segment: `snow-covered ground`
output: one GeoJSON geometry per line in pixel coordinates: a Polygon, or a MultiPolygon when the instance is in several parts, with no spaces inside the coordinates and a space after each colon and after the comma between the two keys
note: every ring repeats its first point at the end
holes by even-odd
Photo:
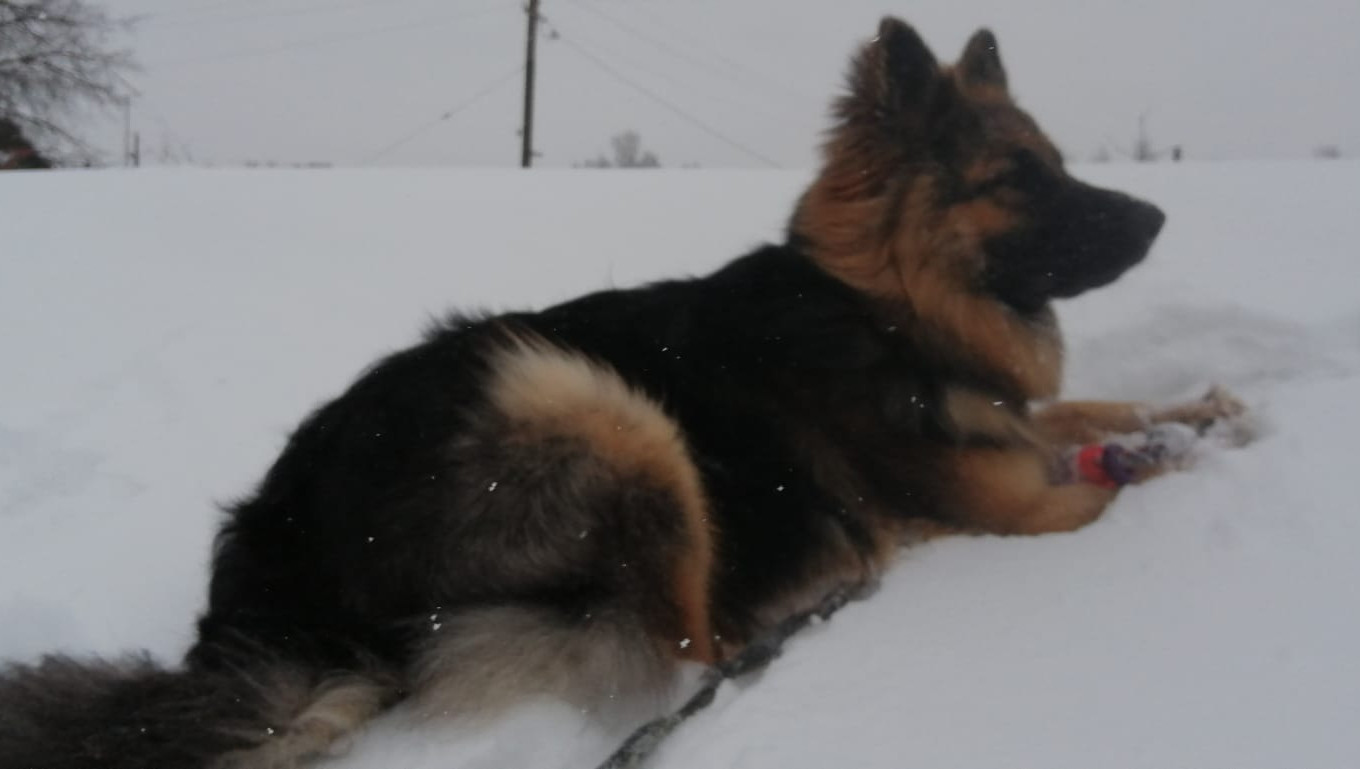
{"type": "MultiPolygon", "coordinates": [[[[725,687],[716,704],[678,731],[653,764],[657,769],[1002,768],[1360,767],[1360,514],[1355,481],[1360,472],[1360,163],[1334,162],[1082,168],[1086,177],[1146,195],[1166,208],[1171,220],[1152,258],[1116,285],[1061,307],[1070,345],[1069,395],[1168,400],[1194,395],[1213,382],[1231,388],[1254,408],[1260,435],[1244,449],[1207,448],[1194,470],[1125,491],[1103,520],[1075,534],[1034,539],[956,539],[909,550],[877,594],[793,640],[785,656],[755,680],[725,687]]],[[[536,306],[593,288],[706,270],[777,232],[806,175],[786,172],[149,171],[0,175],[0,658],[30,659],[47,650],[108,654],[141,647],[171,661],[189,646],[218,502],[248,490],[306,409],[339,390],[372,357],[412,341],[427,318],[451,306],[536,306]]],[[[621,736],[556,703],[534,703],[489,725],[415,724],[398,713],[381,721],[330,769],[591,768],[621,736]]]]}

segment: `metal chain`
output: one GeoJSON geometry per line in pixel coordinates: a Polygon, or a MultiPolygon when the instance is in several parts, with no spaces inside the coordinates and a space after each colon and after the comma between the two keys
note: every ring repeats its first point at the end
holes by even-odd
{"type": "Polygon", "coordinates": [[[712,703],[723,681],[740,677],[764,668],[780,655],[787,640],[816,620],[825,621],[850,601],[867,593],[868,584],[854,584],[837,588],[812,609],[786,618],[747,646],[737,655],[706,670],[701,679],[701,687],[682,707],[670,714],[659,717],[639,727],[598,769],[637,769],[654,754],[664,740],[686,720],[712,703]]]}

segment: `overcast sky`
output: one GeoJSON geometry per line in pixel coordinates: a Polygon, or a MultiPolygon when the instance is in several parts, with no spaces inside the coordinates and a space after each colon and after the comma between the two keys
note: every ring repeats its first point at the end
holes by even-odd
{"type": "MultiPolygon", "coordinates": [[[[896,3],[867,0],[541,0],[549,31],[540,45],[537,141],[541,165],[567,166],[606,151],[611,134],[634,128],[667,165],[807,167],[812,164],[830,98],[840,86],[847,56],[887,12],[914,23],[942,60],[953,60],[971,31],[985,24],[997,32],[1016,95],[1071,157],[1088,158],[1104,146],[1116,154],[1133,143],[1142,113],[1155,143],[1183,145],[1189,158],[1301,157],[1328,143],[1353,154],[1360,149],[1360,3],[1355,0],[1028,0],[924,0],[896,3]]],[[[106,0],[113,13],[146,15],[128,41],[141,63],[134,117],[149,162],[168,150],[212,163],[321,161],[345,165],[516,165],[525,17],[518,0],[106,0]]],[[[122,132],[99,130],[96,139],[116,157],[122,132]]]]}

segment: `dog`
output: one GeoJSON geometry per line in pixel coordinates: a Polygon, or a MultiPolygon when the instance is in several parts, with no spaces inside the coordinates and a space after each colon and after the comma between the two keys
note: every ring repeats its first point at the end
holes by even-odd
{"type": "Polygon", "coordinates": [[[477,717],[538,692],[589,708],[661,691],[684,663],[717,664],[782,619],[809,608],[837,586],[871,582],[905,543],[952,533],[1031,535],[1074,530],[1098,518],[1124,483],[1168,469],[1153,462],[1126,478],[1061,477],[1065,451],[1159,423],[1210,421],[1241,410],[1227,395],[1165,409],[1127,403],[1055,403],[1064,359],[1052,302],[1106,285],[1145,258],[1165,219],[1154,205],[1071,178],[1057,149],[1012,99],[994,35],[977,31],[954,66],[942,66],[910,25],[889,17],[853,58],[820,171],[791,214],[785,243],[763,246],[705,277],[592,294],[542,311],[448,318],[413,347],[381,361],[301,424],[254,493],[231,506],[215,546],[208,606],[184,665],[168,671],[143,658],[95,663],[59,657],[9,668],[0,684],[0,766],[113,768],[296,767],[400,701],[438,717],[477,717]]]}

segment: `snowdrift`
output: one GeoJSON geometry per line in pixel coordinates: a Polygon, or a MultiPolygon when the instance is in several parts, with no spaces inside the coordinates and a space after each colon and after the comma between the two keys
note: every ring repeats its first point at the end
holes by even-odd
{"type": "MultiPolygon", "coordinates": [[[[796,638],[766,674],[724,688],[715,705],[680,730],[653,763],[656,769],[1007,768],[1352,767],[1360,764],[1360,607],[1351,591],[1360,581],[1360,506],[1356,500],[1360,381],[1360,163],[1326,162],[1084,168],[1082,176],[1154,199],[1171,217],[1152,258],[1117,283],[1059,308],[1069,341],[1068,395],[1165,400],[1194,396],[1213,382],[1231,388],[1254,408],[1258,439],[1242,449],[1206,447],[1195,470],[1125,491],[1102,520],[1075,534],[1034,539],[956,538],[907,551],[877,594],[796,638]]],[[[141,647],[171,661],[189,646],[219,503],[250,488],[305,410],[340,390],[370,359],[414,340],[424,322],[450,307],[533,307],[591,289],[707,270],[778,232],[807,175],[799,172],[151,171],[0,174],[0,658],[29,659],[49,650],[105,654],[141,647]]],[[[383,719],[328,769],[592,768],[625,734],[556,703],[540,701],[489,724],[416,723],[400,711],[383,719]]]]}

